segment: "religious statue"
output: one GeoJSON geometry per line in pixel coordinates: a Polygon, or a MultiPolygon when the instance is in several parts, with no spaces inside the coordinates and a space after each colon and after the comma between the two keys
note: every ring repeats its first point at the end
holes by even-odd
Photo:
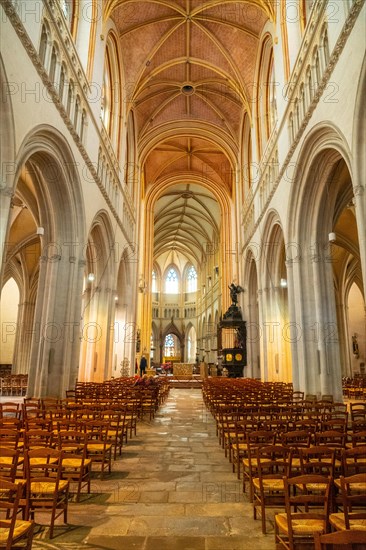
{"type": "Polygon", "coordinates": [[[232,302],[232,304],[236,306],[238,302],[238,297],[237,299],[238,294],[244,291],[244,289],[239,285],[235,285],[234,283],[230,283],[232,284],[228,287],[230,290],[230,295],[232,302]]]}
{"type": "Polygon", "coordinates": [[[241,309],[238,305],[238,294],[245,291],[240,285],[236,285],[232,282],[229,286],[231,300],[232,302],[229,308],[223,316],[223,320],[232,320],[237,319],[242,320],[242,316],[241,309]]]}

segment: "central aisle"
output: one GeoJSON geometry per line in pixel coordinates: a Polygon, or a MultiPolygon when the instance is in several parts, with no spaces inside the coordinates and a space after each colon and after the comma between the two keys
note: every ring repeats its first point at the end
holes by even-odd
{"type": "Polygon", "coordinates": [[[139,422],[137,434],[123,449],[122,457],[114,463],[112,475],[102,482],[97,479],[93,480],[91,497],[85,496],[79,504],[72,503],[70,507],[69,523],[79,527],[54,539],[47,548],[84,548],[119,550],[274,550],[274,532],[264,537],[261,532],[261,523],[252,519],[252,507],[242,495],[241,485],[219,446],[212,417],[205,409],[200,390],[177,389],[171,391],[168,399],[152,421],[139,422]]]}

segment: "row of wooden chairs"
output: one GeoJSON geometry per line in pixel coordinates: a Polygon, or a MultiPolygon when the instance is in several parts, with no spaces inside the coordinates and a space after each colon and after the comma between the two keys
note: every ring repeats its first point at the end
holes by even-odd
{"type": "MultiPolygon", "coordinates": [[[[19,494],[20,498],[18,504],[21,508],[24,521],[34,520],[35,512],[50,512],[50,538],[53,538],[55,520],[63,514],[64,523],[67,523],[67,516],[69,497],[69,490],[70,482],[64,472],[65,468],[65,460],[69,460],[62,451],[48,447],[25,451],[23,457],[19,457],[19,451],[1,447],[2,455],[1,465],[5,463],[4,459],[8,458],[9,471],[1,470],[0,487],[5,480],[21,487],[19,494]],[[22,462],[23,468],[23,478],[16,477],[15,471],[22,462]]],[[[7,500],[7,496],[1,493],[0,501],[7,500]]]]}
{"type": "MultiPolygon", "coordinates": [[[[317,531],[312,522],[304,530],[297,522],[295,530],[291,530],[289,497],[307,491],[301,491],[299,476],[321,476],[329,481],[329,495],[324,496],[328,510],[323,511],[323,526],[319,531],[319,536],[329,531],[331,514],[334,528],[337,514],[344,514],[337,509],[342,506],[342,479],[352,476],[360,476],[356,495],[358,506],[364,506],[366,495],[366,404],[356,403],[349,415],[346,404],[322,400],[323,402],[297,399],[287,400],[275,398],[272,403],[260,392],[256,392],[257,399],[254,403],[255,388],[249,383],[250,393],[244,383],[235,386],[243,391],[233,391],[228,384],[206,384],[205,404],[215,418],[219,441],[239,478],[243,475],[243,491],[249,487],[249,499],[253,504],[253,516],[262,518],[262,531],[266,533],[266,507],[285,507],[286,513],[276,515],[276,544],[288,549],[294,550],[295,538],[314,542],[313,533],[317,531]],[[286,489],[289,494],[285,504],[286,489]]],[[[313,479],[313,487],[308,497],[319,496],[320,487],[326,487],[325,482],[316,484],[313,479]]],[[[358,523],[352,525],[352,529],[366,529],[366,515],[364,514],[358,523]]],[[[306,513],[310,507],[310,500],[305,506],[306,513]]],[[[350,528],[346,519],[344,528],[350,528]]],[[[297,504],[291,511],[296,511],[297,504]]],[[[311,517],[307,515],[308,522],[311,517]]]]}
{"type": "Polygon", "coordinates": [[[26,395],[28,382],[28,374],[15,374],[0,378],[0,396],[22,396],[26,395]]]}

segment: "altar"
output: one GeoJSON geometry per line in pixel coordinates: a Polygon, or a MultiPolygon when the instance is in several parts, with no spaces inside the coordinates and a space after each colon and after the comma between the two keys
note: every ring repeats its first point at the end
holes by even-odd
{"type": "Polygon", "coordinates": [[[194,374],[195,363],[173,363],[173,373],[169,381],[171,386],[175,388],[200,388],[202,383],[200,375],[194,374]]]}
{"type": "Polygon", "coordinates": [[[191,379],[193,375],[193,372],[194,364],[190,363],[174,363],[173,366],[173,376],[178,379],[191,379]]]}

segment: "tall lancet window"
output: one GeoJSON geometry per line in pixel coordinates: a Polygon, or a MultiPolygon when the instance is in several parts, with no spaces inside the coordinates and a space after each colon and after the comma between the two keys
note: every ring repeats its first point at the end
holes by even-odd
{"type": "Polygon", "coordinates": [[[170,268],[166,276],[165,283],[165,292],[169,294],[177,294],[179,291],[178,276],[176,271],[174,268],[170,268]]]}

